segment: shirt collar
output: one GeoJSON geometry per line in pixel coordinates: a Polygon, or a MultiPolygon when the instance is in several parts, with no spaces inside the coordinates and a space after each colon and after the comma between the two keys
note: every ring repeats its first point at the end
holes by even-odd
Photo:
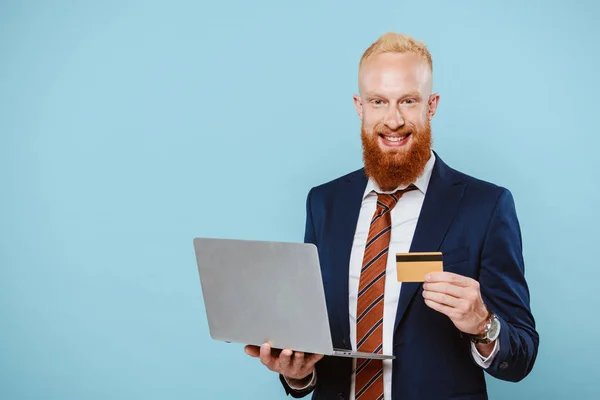
{"type": "MultiPolygon", "coordinates": [[[[436,159],[434,153],[432,151],[429,159],[426,164],[422,173],[413,183],[423,194],[425,194],[428,186],[436,159]]],[[[366,187],[365,191],[363,195],[363,199],[370,193],[374,191],[377,193],[394,193],[395,191],[405,189],[409,185],[401,186],[392,191],[387,192],[381,190],[375,181],[371,178],[369,178],[366,187]]]]}

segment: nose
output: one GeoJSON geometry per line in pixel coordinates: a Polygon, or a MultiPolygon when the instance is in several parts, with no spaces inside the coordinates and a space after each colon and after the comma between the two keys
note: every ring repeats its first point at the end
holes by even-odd
{"type": "Polygon", "coordinates": [[[404,125],[404,120],[401,113],[399,109],[395,108],[391,108],[386,115],[384,124],[390,129],[392,130],[396,130],[402,126],[404,125]]]}

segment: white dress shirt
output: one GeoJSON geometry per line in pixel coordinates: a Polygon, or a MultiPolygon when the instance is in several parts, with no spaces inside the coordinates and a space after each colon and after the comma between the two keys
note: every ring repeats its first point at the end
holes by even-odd
{"type": "MultiPolygon", "coordinates": [[[[384,296],[383,335],[383,354],[393,354],[393,333],[397,309],[401,288],[401,283],[397,281],[395,257],[395,253],[405,253],[409,251],[418,220],[435,162],[435,156],[432,152],[422,174],[413,184],[419,189],[405,192],[391,212],[391,234],[386,272],[384,296]]],[[[351,252],[349,268],[349,299],[350,337],[352,349],[356,351],[356,322],[358,287],[365,249],[371,221],[376,210],[378,193],[392,193],[407,187],[399,187],[395,190],[390,192],[383,192],[373,180],[369,179],[364,192],[351,252]]],[[[392,360],[383,360],[384,400],[392,400],[392,360]]],[[[474,344],[470,345],[475,362],[483,368],[488,368],[499,349],[499,340],[496,340],[494,348],[489,357],[485,358],[479,354],[474,344]]],[[[355,400],[355,373],[352,373],[351,388],[349,400],[355,400]]],[[[356,368],[356,359],[353,359],[353,372],[356,368]]],[[[314,375],[311,384],[317,384],[314,375]]]]}

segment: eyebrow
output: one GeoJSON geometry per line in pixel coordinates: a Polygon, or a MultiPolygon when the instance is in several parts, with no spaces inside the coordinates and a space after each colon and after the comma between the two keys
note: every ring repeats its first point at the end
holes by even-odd
{"type": "MultiPolygon", "coordinates": [[[[400,98],[403,99],[407,98],[414,97],[421,99],[422,97],[420,93],[416,91],[413,91],[402,95],[400,98]]],[[[367,92],[365,96],[367,100],[378,97],[387,98],[387,96],[374,92],[367,92]]]]}
{"type": "Polygon", "coordinates": [[[410,92],[403,96],[401,97],[403,98],[412,97],[416,97],[420,99],[421,98],[421,94],[419,92],[415,91],[414,92],[410,92]]]}

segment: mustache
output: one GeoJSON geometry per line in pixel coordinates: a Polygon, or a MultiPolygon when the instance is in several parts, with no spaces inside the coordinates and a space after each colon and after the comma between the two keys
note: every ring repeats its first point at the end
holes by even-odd
{"type": "Polygon", "coordinates": [[[406,124],[401,126],[394,130],[383,124],[374,127],[374,133],[378,134],[389,135],[396,135],[403,136],[406,134],[411,133],[415,131],[413,124],[406,124]]]}

